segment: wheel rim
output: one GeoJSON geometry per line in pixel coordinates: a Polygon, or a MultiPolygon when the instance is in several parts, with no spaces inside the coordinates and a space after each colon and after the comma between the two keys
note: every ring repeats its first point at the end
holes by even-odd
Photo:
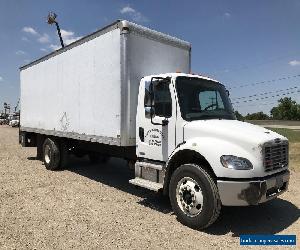
{"type": "Polygon", "coordinates": [[[202,210],[203,204],[203,196],[202,191],[199,184],[193,179],[189,177],[184,177],[178,182],[176,190],[176,196],[177,202],[180,208],[187,216],[194,217],[198,215],[199,215],[202,210]]]}
{"type": "Polygon", "coordinates": [[[49,145],[46,145],[45,147],[44,154],[44,158],[46,163],[49,164],[50,163],[51,155],[51,150],[49,145]]]}

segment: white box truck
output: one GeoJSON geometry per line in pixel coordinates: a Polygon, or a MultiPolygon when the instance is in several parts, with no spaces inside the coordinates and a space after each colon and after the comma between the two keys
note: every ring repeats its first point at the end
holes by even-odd
{"type": "Polygon", "coordinates": [[[70,154],[78,156],[88,155],[91,161],[105,161],[110,157],[119,157],[127,160],[129,164],[135,168],[135,178],[128,181],[132,184],[156,191],[160,191],[169,196],[172,207],[179,220],[186,225],[195,228],[204,228],[216,221],[222,206],[244,206],[260,204],[276,197],[287,190],[289,178],[288,161],[288,139],[267,129],[236,120],[227,91],[223,85],[217,81],[200,75],[190,74],[191,62],[191,44],[175,38],[126,21],[118,21],[98,31],[20,68],[21,93],[20,143],[26,147],[37,147],[37,158],[43,161],[47,169],[54,170],[65,166],[70,154]]]}

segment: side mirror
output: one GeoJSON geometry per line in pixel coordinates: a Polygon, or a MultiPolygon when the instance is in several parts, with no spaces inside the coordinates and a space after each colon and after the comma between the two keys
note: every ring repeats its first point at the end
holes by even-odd
{"type": "Polygon", "coordinates": [[[154,94],[153,81],[155,80],[159,82],[156,84],[164,83],[168,83],[170,82],[170,78],[168,76],[167,78],[161,77],[152,77],[151,80],[149,87],[150,93],[150,99],[151,107],[145,107],[145,112],[147,119],[150,115],[151,123],[154,125],[160,125],[164,126],[168,125],[169,121],[165,118],[162,122],[163,123],[159,123],[153,122],[153,118],[155,115],[155,110],[153,102],[154,100],[154,94]]]}
{"type": "Polygon", "coordinates": [[[155,115],[155,111],[154,107],[145,107],[145,114],[146,118],[151,118],[155,115]]]}

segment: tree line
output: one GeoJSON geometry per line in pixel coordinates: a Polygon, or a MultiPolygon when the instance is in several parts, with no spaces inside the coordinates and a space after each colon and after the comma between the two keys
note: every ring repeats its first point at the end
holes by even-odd
{"type": "Polygon", "coordinates": [[[238,120],[300,120],[300,104],[299,104],[290,97],[285,97],[278,100],[278,105],[272,108],[270,112],[270,115],[266,114],[262,111],[250,114],[250,113],[244,116],[237,111],[235,111],[235,114],[238,120]]]}

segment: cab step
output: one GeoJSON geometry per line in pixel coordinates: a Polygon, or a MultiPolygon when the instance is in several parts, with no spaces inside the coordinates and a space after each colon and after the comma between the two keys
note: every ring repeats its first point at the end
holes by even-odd
{"type": "Polygon", "coordinates": [[[162,163],[158,163],[142,162],[136,162],[135,166],[138,168],[138,167],[143,168],[148,168],[155,169],[160,171],[162,170],[164,165],[162,163]]]}
{"type": "Polygon", "coordinates": [[[155,191],[157,192],[163,188],[163,184],[162,183],[158,183],[148,180],[137,177],[134,179],[129,180],[129,183],[134,184],[132,185],[138,186],[149,189],[150,190],[155,191]]]}

